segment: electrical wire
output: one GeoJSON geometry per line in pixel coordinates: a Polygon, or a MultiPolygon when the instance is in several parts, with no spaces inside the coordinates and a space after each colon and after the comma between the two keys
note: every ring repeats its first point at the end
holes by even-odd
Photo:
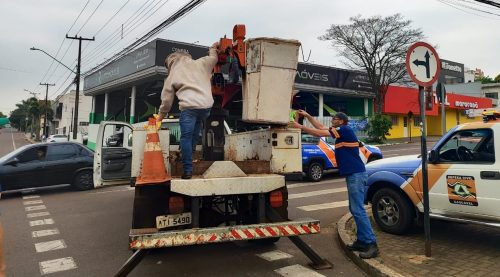
{"type": "Polygon", "coordinates": [[[477,13],[472,12],[462,8],[457,7],[456,5],[445,0],[437,0],[437,1],[449,6],[455,9],[462,11],[466,13],[475,15],[481,17],[489,19],[499,20],[500,19],[488,17],[477,13]]]}
{"type": "Polygon", "coordinates": [[[177,11],[171,16],[164,21],[146,34],[110,58],[104,62],[99,64],[93,68],[83,73],[82,76],[86,76],[92,73],[98,69],[107,65],[115,61],[134,50],[139,46],[143,44],[146,40],[157,34],[161,31],[189,13],[201,4],[207,0],[192,0],[177,11]]]}
{"type": "MultiPolygon", "coordinates": [[[[459,3],[455,3],[455,4],[465,8],[471,9],[475,11],[481,12],[492,15],[496,16],[500,16],[500,14],[495,13],[487,11],[473,7],[459,3]]],[[[469,3],[467,1],[459,0],[457,1],[469,3]]]]}
{"type": "MultiPolygon", "coordinates": [[[[132,26],[123,33],[123,37],[125,37],[140,26],[150,18],[157,12],[166,4],[168,3],[168,0],[155,10],[153,11],[153,10],[160,2],[156,3],[154,7],[153,7],[147,12],[153,12],[148,15],[147,13],[143,15],[144,16],[140,19],[144,19],[142,21],[134,26],[132,26]]],[[[103,55],[113,49],[109,48],[106,48],[107,50],[102,51],[102,54],[100,55],[103,55]]],[[[100,57],[98,56],[97,56],[93,58],[88,58],[90,59],[86,62],[89,63],[90,63],[96,59],[94,58],[100,57]]]]}

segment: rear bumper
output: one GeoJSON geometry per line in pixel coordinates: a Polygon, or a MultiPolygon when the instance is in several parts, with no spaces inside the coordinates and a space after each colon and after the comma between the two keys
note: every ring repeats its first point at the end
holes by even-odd
{"type": "Polygon", "coordinates": [[[129,236],[129,249],[147,249],[202,244],[216,243],[234,241],[263,239],[277,237],[296,236],[320,233],[320,220],[308,219],[275,223],[264,223],[248,225],[241,225],[220,227],[197,229],[192,229],[168,231],[159,231],[156,229],[131,229],[129,236]]]}

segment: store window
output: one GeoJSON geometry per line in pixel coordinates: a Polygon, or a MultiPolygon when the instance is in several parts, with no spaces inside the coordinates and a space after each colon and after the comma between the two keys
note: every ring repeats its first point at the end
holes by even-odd
{"type": "Polygon", "coordinates": [[[421,120],[420,116],[414,116],[413,121],[413,126],[416,127],[420,127],[421,121],[421,120]]]}
{"type": "Polygon", "coordinates": [[[489,93],[485,93],[485,97],[494,99],[498,99],[498,92],[487,92],[489,93]]]}
{"type": "Polygon", "coordinates": [[[393,126],[398,126],[399,124],[399,117],[397,116],[393,116],[395,115],[391,116],[391,121],[393,126]]]}

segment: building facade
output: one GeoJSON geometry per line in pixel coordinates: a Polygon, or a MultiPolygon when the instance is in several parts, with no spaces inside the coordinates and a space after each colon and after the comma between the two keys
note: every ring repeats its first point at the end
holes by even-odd
{"type": "MultiPolygon", "coordinates": [[[[52,134],[63,134],[72,136],[75,104],[76,91],[73,90],[68,93],[60,97],[55,101],[53,106],[55,109],[53,123],[52,134]]],[[[83,95],[81,92],[79,96],[78,115],[78,122],[77,131],[79,137],[88,132],[89,116],[91,114],[92,104],[92,97],[83,95]]]]}

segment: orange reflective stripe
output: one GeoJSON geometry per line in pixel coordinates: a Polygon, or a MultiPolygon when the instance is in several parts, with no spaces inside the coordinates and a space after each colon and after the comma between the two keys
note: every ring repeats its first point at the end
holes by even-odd
{"type": "Polygon", "coordinates": [[[335,148],[348,147],[359,147],[359,143],[357,142],[341,142],[336,144],[335,143],[335,148]]]}
{"type": "Polygon", "coordinates": [[[330,128],[331,132],[335,138],[339,138],[340,136],[340,135],[336,129],[337,128],[332,128],[334,127],[330,128]]]}

